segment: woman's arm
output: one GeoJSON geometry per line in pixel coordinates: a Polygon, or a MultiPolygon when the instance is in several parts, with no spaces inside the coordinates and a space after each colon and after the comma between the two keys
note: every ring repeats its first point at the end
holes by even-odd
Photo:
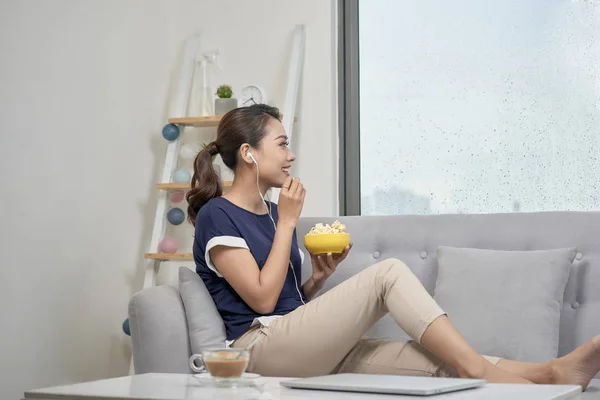
{"type": "Polygon", "coordinates": [[[311,276],[302,286],[302,290],[304,294],[309,300],[313,298],[314,296],[322,287],[316,284],[316,283],[311,276]]]}
{"type": "Polygon", "coordinates": [[[295,226],[301,212],[306,192],[299,180],[288,177],[281,190],[279,197],[277,226],[271,250],[263,268],[259,269],[256,262],[248,249],[232,248],[221,246],[216,246],[209,251],[211,259],[216,268],[249,306],[259,314],[268,314],[273,312],[282,289],[288,272],[290,250],[295,226]]]}
{"type": "Polygon", "coordinates": [[[351,242],[341,254],[322,256],[311,254],[311,262],[313,269],[313,273],[309,279],[303,286],[303,290],[306,297],[310,299],[323,287],[325,282],[335,271],[338,265],[345,259],[353,245],[351,242]]]}
{"type": "Polygon", "coordinates": [[[263,268],[259,269],[257,263],[248,249],[217,246],[210,250],[210,258],[217,269],[240,296],[253,310],[260,314],[269,314],[273,311],[281,292],[288,271],[290,250],[292,241],[294,226],[281,221],[278,225],[271,250],[263,268]]]}

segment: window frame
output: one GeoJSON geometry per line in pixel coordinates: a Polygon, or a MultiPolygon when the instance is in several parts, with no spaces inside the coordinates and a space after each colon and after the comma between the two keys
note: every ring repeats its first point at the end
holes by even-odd
{"type": "Polygon", "coordinates": [[[338,105],[339,143],[340,147],[339,156],[339,169],[340,173],[339,196],[340,215],[361,215],[360,170],[360,130],[359,53],[359,0],[338,0],[338,105]]]}

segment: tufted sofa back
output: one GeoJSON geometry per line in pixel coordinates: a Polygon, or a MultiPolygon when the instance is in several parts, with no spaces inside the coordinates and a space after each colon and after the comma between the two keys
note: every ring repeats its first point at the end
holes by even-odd
{"type": "MultiPolygon", "coordinates": [[[[540,212],[534,213],[487,214],[366,216],[349,216],[337,218],[346,225],[354,245],[351,255],[329,280],[325,289],[329,289],[368,266],[387,258],[398,258],[408,265],[430,293],[433,294],[437,273],[437,247],[441,245],[447,246],[505,250],[537,250],[575,246],[578,250],[564,295],[561,317],[559,356],[566,353],[600,333],[600,212],[540,212]]],[[[368,336],[408,339],[390,317],[386,316],[367,332],[368,336]]],[[[299,243],[302,247],[304,234],[316,223],[332,223],[336,218],[318,218],[307,217],[300,220],[297,229],[299,243]]],[[[311,273],[310,257],[305,257],[303,268],[303,278],[311,273]]]]}

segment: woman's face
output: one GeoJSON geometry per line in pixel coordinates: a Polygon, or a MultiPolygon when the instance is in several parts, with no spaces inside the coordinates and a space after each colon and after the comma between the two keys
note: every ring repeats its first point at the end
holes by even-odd
{"type": "Polygon", "coordinates": [[[257,155],[254,155],[259,166],[260,176],[262,183],[270,187],[281,188],[286,179],[289,175],[289,169],[295,159],[295,155],[289,148],[289,142],[283,126],[279,120],[271,119],[267,129],[267,133],[263,138],[259,147],[257,155]]]}

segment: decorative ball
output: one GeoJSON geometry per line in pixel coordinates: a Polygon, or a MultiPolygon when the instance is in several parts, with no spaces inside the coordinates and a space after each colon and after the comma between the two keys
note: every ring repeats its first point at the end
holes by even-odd
{"type": "Polygon", "coordinates": [[[160,242],[159,247],[162,252],[169,253],[174,253],[176,252],[178,248],[177,242],[174,238],[168,237],[166,237],[160,242]]]}
{"type": "Polygon", "coordinates": [[[170,199],[172,203],[179,203],[184,200],[185,196],[185,193],[182,191],[175,191],[171,194],[170,199]]]}
{"type": "Polygon", "coordinates": [[[125,319],[122,325],[122,328],[125,334],[129,336],[131,336],[130,325],[129,318],[125,319]]]}
{"type": "Polygon", "coordinates": [[[174,124],[168,124],[163,127],[162,134],[165,139],[169,141],[173,141],[179,137],[180,131],[178,126],[174,124]]]}
{"type": "Polygon", "coordinates": [[[176,182],[183,183],[190,182],[191,178],[191,175],[189,171],[185,170],[178,170],[174,172],[173,180],[176,182]]]}
{"type": "Polygon", "coordinates": [[[180,157],[186,160],[190,160],[194,158],[197,153],[191,146],[186,144],[181,147],[180,152],[180,157]]]}
{"type": "Polygon", "coordinates": [[[173,208],[168,211],[167,215],[167,219],[170,223],[174,225],[178,225],[184,222],[185,218],[185,214],[183,210],[180,208],[173,208]]]}

